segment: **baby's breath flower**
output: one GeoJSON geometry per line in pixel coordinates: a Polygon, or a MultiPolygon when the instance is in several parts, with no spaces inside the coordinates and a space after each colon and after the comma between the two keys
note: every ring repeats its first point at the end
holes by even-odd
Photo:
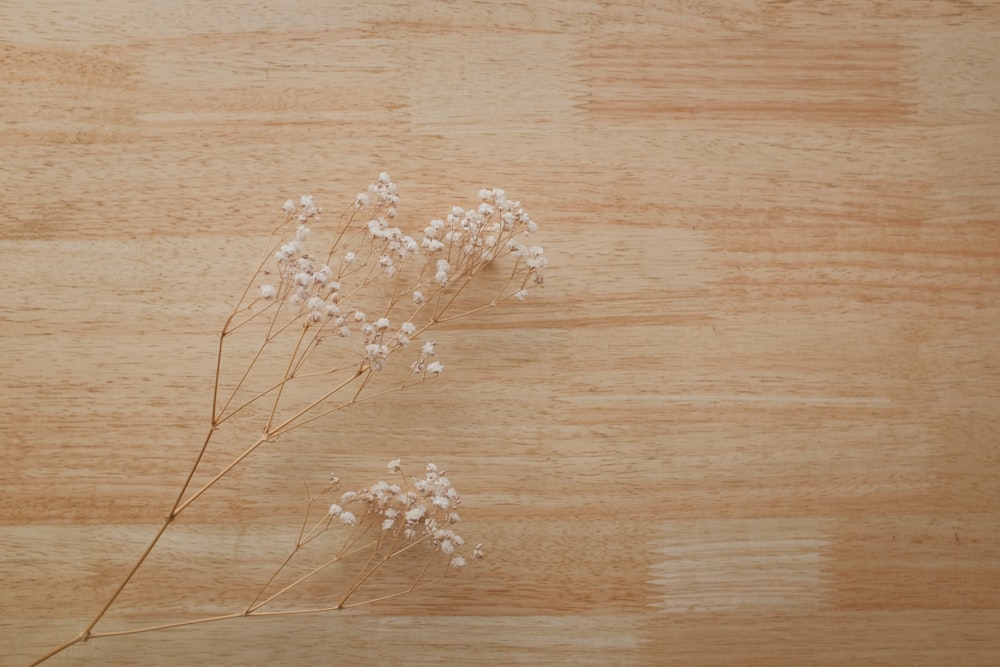
{"type": "Polygon", "coordinates": [[[262,298],[267,299],[272,299],[277,295],[277,290],[274,285],[269,284],[265,284],[260,286],[260,294],[262,298]]]}
{"type": "Polygon", "coordinates": [[[335,503],[330,506],[329,510],[329,514],[333,516],[340,516],[343,511],[341,506],[335,503]]]}
{"type": "Polygon", "coordinates": [[[390,352],[388,346],[380,343],[371,343],[365,346],[365,357],[369,364],[372,370],[381,370],[390,352]]]}
{"type": "Polygon", "coordinates": [[[459,569],[463,568],[466,564],[466,559],[461,556],[455,556],[451,559],[450,564],[451,566],[459,569]]]}
{"type": "Polygon", "coordinates": [[[290,213],[294,212],[295,208],[295,204],[292,199],[287,199],[281,209],[286,213],[290,214],[290,213]]]}
{"type": "Polygon", "coordinates": [[[427,365],[427,372],[432,374],[437,375],[443,372],[444,366],[438,361],[434,361],[427,365]]]}
{"type": "Polygon", "coordinates": [[[356,259],[356,253],[348,251],[345,255],[343,261],[348,264],[354,263],[356,259]]]}
{"type": "Polygon", "coordinates": [[[387,470],[391,473],[399,473],[401,469],[401,459],[397,458],[390,461],[387,466],[387,470]]]}
{"type": "Polygon", "coordinates": [[[352,526],[356,525],[357,521],[355,515],[348,511],[343,511],[339,516],[340,521],[344,524],[352,526]]]}

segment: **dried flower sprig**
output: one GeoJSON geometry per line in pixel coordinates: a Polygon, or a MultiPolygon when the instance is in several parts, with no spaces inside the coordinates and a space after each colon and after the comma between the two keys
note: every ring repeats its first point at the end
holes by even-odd
{"type": "MultiPolygon", "coordinates": [[[[383,482],[342,495],[316,523],[302,531],[294,548],[245,609],[229,614],[131,630],[99,632],[95,629],[142,566],[164,534],[182,513],[260,448],[306,424],[363,401],[411,387],[443,374],[435,340],[414,344],[440,324],[510,301],[524,300],[531,289],[543,284],[547,261],[542,248],[522,241],[538,227],[517,201],[509,200],[502,189],[482,189],[476,206],[467,210],[455,206],[445,218],[432,220],[415,239],[394,225],[400,200],[396,184],[384,172],[342,212],[325,242],[315,249],[313,229],[324,226],[324,213],[309,195],[286,201],[265,249],[219,336],[209,429],[194,462],[159,530],[92,621],[79,634],[29,664],[38,664],[76,644],[94,638],[130,634],[242,616],[314,612],[345,608],[392,598],[426,587],[483,555],[480,547],[463,556],[464,540],[454,530],[460,498],[443,472],[429,463],[422,478],[407,480],[397,459],[388,468],[401,482],[383,482]],[[263,609],[330,566],[352,558],[362,563],[335,602],[315,607],[276,611],[263,609]],[[353,534],[333,555],[284,586],[278,583],[294,559],[333,526],[351,526],[353,534]],[[425,562],[405,586],[387,592],[372,586],[373,575],[422,546],[425,562]],[[205,471],[209,446],[225,432],[244,433],[256,423],[259,434],[213,471],[205,471]],[[430,569],[432,556],[444,557],[444,566],[435,576],[430,569]],[[411,362],[400,365],[392,361],[405,353],[411,362]],[[362,588],[376,592],[358,600],[362,588]]],[[[332,480],[325,492],[336,489],[340,480],[332,480]]]]}
{"type": "MultiPolygon", "coordinates": [[[[261,588],[244,613],[261,615],[260,609],[337,563],[353,558],[364,562],[338,595],[335,604],[280,612],[286,614],[345,609],[401,596],[434,584],[454,572],[464,569],[469,561],[483,558],[482,545],[477,545],[468,557],[463,555],[465,540],[454,530],[461,517],[456,510],[462,500],[449,478],[432,463],[427,464],[423,478],[408,478],[402,472],[400,460],[395,458],[387,467],[400,482],[379,481],[362,489],[343,492],[319,519],[311,522],[309,509],[293,550],[261,588]],[[334,555],[324,558],[285,586],[275,586],[282,572],[299,555],[331,529],[345,526],[353,528],[352,536],[342,543],[334,555]],[[417,574],[396,590],[382,591],[361,600],[352,600],[374,575],[404,553],[418,550],[423,553],[421,566],[417,574]],[[441,565],[436,572],[432,570],[435,559],[441,565]]],[[[310,509],[321,499],[340,490],[340,480],[332,475],[330,482],[316,497],[310,498],[310,509]]]]}

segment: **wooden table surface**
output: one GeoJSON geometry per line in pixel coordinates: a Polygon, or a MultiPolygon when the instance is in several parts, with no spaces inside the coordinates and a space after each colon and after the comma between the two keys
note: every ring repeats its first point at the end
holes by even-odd
{"type": "Polygon", "coordinates": [[[364,484],[392,458],[441,464],[464,494],[464,534],[486,545],[487,558],[458,577],[406,597],[345,612],[229,621],[88,642],[57,655],[52,665],[509,665],[996,665],[1000,655],[1000,4],[985,1],[868,1],[450,2],[39,2],[0,2],[0,354],[0,485],[0,659],[23,665],[84,628],[159,526],[206,432],[217,335],[282,201],[305,193],[337,211],[385,169],[401,187],[400,224],[416,231],[487,186],[503,187],[533,214],[550,263],[544,286],[525,301],[464,319],[439,334],[447,370],[441,381],[352,409],[288,435],[205,496],[97,629],[130,627],[238,608],[262,573],[294,540],[307,487],[331,471],[364,484]]]}

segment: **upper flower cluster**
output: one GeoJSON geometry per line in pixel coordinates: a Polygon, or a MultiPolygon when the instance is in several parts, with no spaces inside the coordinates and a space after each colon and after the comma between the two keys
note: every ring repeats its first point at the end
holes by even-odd
{"type": "MultiPolygon", "coordinates": [[[[251,312],[260,312],[276,305],[271,331],[282,331],[293,321],[301,321],[317,343],[331,335],[346,338],[360,334],[360,346],[355,347],[360,370],[380,371],[395,350],[406,346],[438,321],[454,317],[447,309],[457,309],[456,297],[482,269],[503,255],[514,259],[501,289],[485,303],[492,306],[505,299],[524,299],[532,287],[542,284],[548,262],[540,246],[527,246],[520,238],[536,231],[537,226],[518,201],[508,199],[503,189],[480,189],[478,205],[468,210],[455,206],[445,218],[430,220],[417,240],[395,224],[400,197],[396,184],[384,172],[360,194],[341,216],[329,246],[321,252],[311,250],[313,228],[323,223],[323,212],[309,195],[286,201],[282,208],[289,233],[274,246],[270,262],[261,267],[255,302],[250,303],[251,312]],[[390,289],[366,288],[380,281],[390,289]]],[[[430,358],[434,353],[433,345],[424,348],[410,368],[422,376],[441,373],[443,366],[430,358]]],[[[469,312],[482,308],[481,304],[465,308],[469,312]]]]}

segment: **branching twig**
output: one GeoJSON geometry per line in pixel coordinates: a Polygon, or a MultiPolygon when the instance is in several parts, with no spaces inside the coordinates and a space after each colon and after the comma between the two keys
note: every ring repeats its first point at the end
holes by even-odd
{"type": "MultiPolygon", "coordinates": [[[[419,384],[443,372],[434,341],[424,342],[400,380],[383,369],[439,324],[492,308],[512,298],[523,299],[529,288],[541,284],[546,261],[541,248],[522,245],[516,236],[533,232],[536,225],[517,202],[508,200],[503,190],[481,190],[478,206],[468,211],[455,207],[444,220],[432,220],[418,241],[392,225],[399,199],[395,185],[385,173],[340,214],[322,264],[306,249],[312,226],[322,225],[322,212],[309,196],[284,203],[282,220],[273,227],[262,254],[220,332],[215,363],[209,427],[200,448],[161,526],[97,613],[79,634],[29,663],[35,666],[80,642],[250,616],[273,616],[331,611],[391,599],[429,586],[467,563],[459,553],[464,541],[450,528],[460,519],[454,509],[460,499],[446,476],[430,463],[421,478],[410,480],[402,475],[399,460],[390,462],[389,470],[400,477],[403,486],[382,481],[346,494],[307,530],[310,512],[316,499],[311,497],[293,548],[240,611],[125,630],[95,631],[167,531],[186,510],[261,447],[302,426],[350,406],[419,384]],[[364,561],[333,605],[283,610],[260,610],[313,579],[333,565],[358,556],[364,561]],[[255,419],[251,406],[269,396],[258,436],[191,491],[217,433],[240,418],[255,419]],[[417,577],[402,589],[349,603],[390,561],[422,549],[425,560],[417,577]],[[340,548],[288,583],[280,586],[277,581],[303,551],[319,549],[320,538],[337,526],[349,526],[353,532],[340,548]],[[467,303],[483,269],[505,255],[513,258],[512,267],[492,297],[478,303],[467,303]],[[238,335],[250,340],[252,352],[240,362],[231,344],[238,335]],[[281,373],[263,382],[257,376],[270,368],[272,354],[279,357],[281,373]],[[439,576],[425,581],[432,559],[443,556],[445,571],[439,576]],[[343,372],[348,376],[330,385],[324,381],[343,372]]],[[[471,558],[482,556],[477,546],[471,558]]]]}

